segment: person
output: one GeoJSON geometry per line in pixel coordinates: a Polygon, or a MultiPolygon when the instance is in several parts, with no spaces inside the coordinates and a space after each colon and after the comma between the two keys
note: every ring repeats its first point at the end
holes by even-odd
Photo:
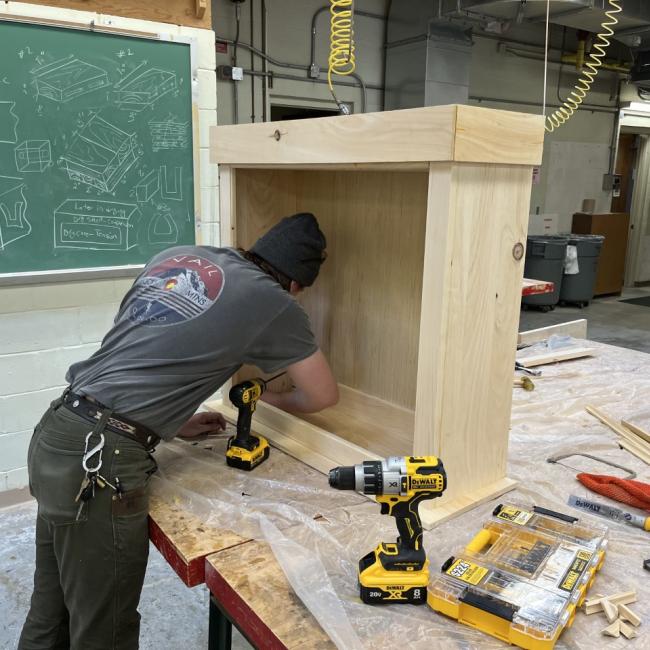
{"type": "Polygon", "coordinates": [[[312,285],[325,258],[326,240],[313,214],[303,213],[282,219],[247,251],[199,246],[179,246],[158,254],[147,264],[122,301],[113,325],[99,348],[89,359],[73,364],[66,375],[69,387],[50,407],[36,427],[27,452],[30,489],[38,504],[36,527],[36,564],[31,604],[18,645],[21,650],[63,649],[124,650],[138,647],[140,616],[137,610],[148,557],[148,479],[157,469],[152,453],[159,439],[169,440],[178,435],[186,437],[226,428],[221,414],[191,414],[244,364],[252,364],[269,374],[285,368],[295,388],[283,393],[266,392],[262,399],[290,412],[315,412],[336,403],[339,393],[328,363],[316,344],[307,315],[294,297],[304,288],[312,285]]]}

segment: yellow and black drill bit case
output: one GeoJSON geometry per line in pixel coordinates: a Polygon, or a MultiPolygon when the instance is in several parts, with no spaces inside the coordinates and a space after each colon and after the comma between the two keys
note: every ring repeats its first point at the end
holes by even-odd
{"type": "Polygon", "coordinates": [[[447,560],[429,584],[427,602],[432,609],[511,644],[530,650],[551,650],[564,629],[572,624],[575,615],[604,560],[607,543],[607,527],[586,525],[576,518],[537,507],[529,508],[515,504],[499,505],[482,529],[462,551],[447,560]]]}

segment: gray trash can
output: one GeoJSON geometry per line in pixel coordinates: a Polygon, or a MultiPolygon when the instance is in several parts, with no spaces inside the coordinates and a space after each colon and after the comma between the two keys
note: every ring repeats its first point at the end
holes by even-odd
{"type": "Polygon", "coordinates": [[[521,299],[524,307],[534,306],[544,311],[554,308],[559,301],[564,269],[564,264],[568,242],[568,236],[528,236],[524,274],[527,279],[541,280],[554,283],[554,292],[546,294],[525,296],[521,299]]]}
{"type": "Polygon", "coordinates": [[[572,234],[568,236],[568,245],[576,246],[579,272],[571,275],[564,274],[560,294],[560,304],[576,304],[581,308],[589,305],[594,295],[600,253],[605,237],[600,235],[584,235],[572,234]]]}

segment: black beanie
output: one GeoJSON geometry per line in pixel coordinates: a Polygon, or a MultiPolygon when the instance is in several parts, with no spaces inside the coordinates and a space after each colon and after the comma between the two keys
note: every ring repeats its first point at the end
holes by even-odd
{"type": "Polygon", "coordinates": [[[250,250],[276,269],[302,286],[307,287],[312,285],[316,278],[323,260],[323,252],[326,247],[326,240],[314,215],[310,213],[301,213],[284,218],[261,237],[257,241],[250,250]]]}

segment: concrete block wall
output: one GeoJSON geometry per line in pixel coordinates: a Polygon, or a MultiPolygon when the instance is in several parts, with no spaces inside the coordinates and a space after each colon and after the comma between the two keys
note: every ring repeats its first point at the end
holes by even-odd
{"type": "Polygon", "coordinates": [[[65,374],[70,364],[88,357],[98,348],[116,313],[123,295],[130,285],[131,280],[123,279],[45,285],[0,287],[0,332],[4,333],[0,341],[0,491],[25,487],[27,483],[26,455],[31,434],[40,417],[51,401],[61,393],[65,385],[65,374]]]}
{"type": "MultiPolygon", "coordinates": [[[[28,445],[34,427],[49,403],[59,395],[65,386],[65,374],[70,364],[88,357],[99,347],[101,340],[110,327],[123,297],[132,283],[132,278],[6,286],[0,285],[0,409],[0,491],[24,488],[28,483],[26,460],[28,445]]],[[[72,10],[14,2],[4,2],[3,12],[29,17],[86,23],[94,19],[95,24],[166,34],[173,38],[191,38],[196,44],[192,74],[199,120],[194,131],[197,147],[196,191],[197,243],[219,245],[218,182],[216,166],[209,163],[209,127],[216,123],[216,88],[214,35],[213,31],[72,10]]]]}

